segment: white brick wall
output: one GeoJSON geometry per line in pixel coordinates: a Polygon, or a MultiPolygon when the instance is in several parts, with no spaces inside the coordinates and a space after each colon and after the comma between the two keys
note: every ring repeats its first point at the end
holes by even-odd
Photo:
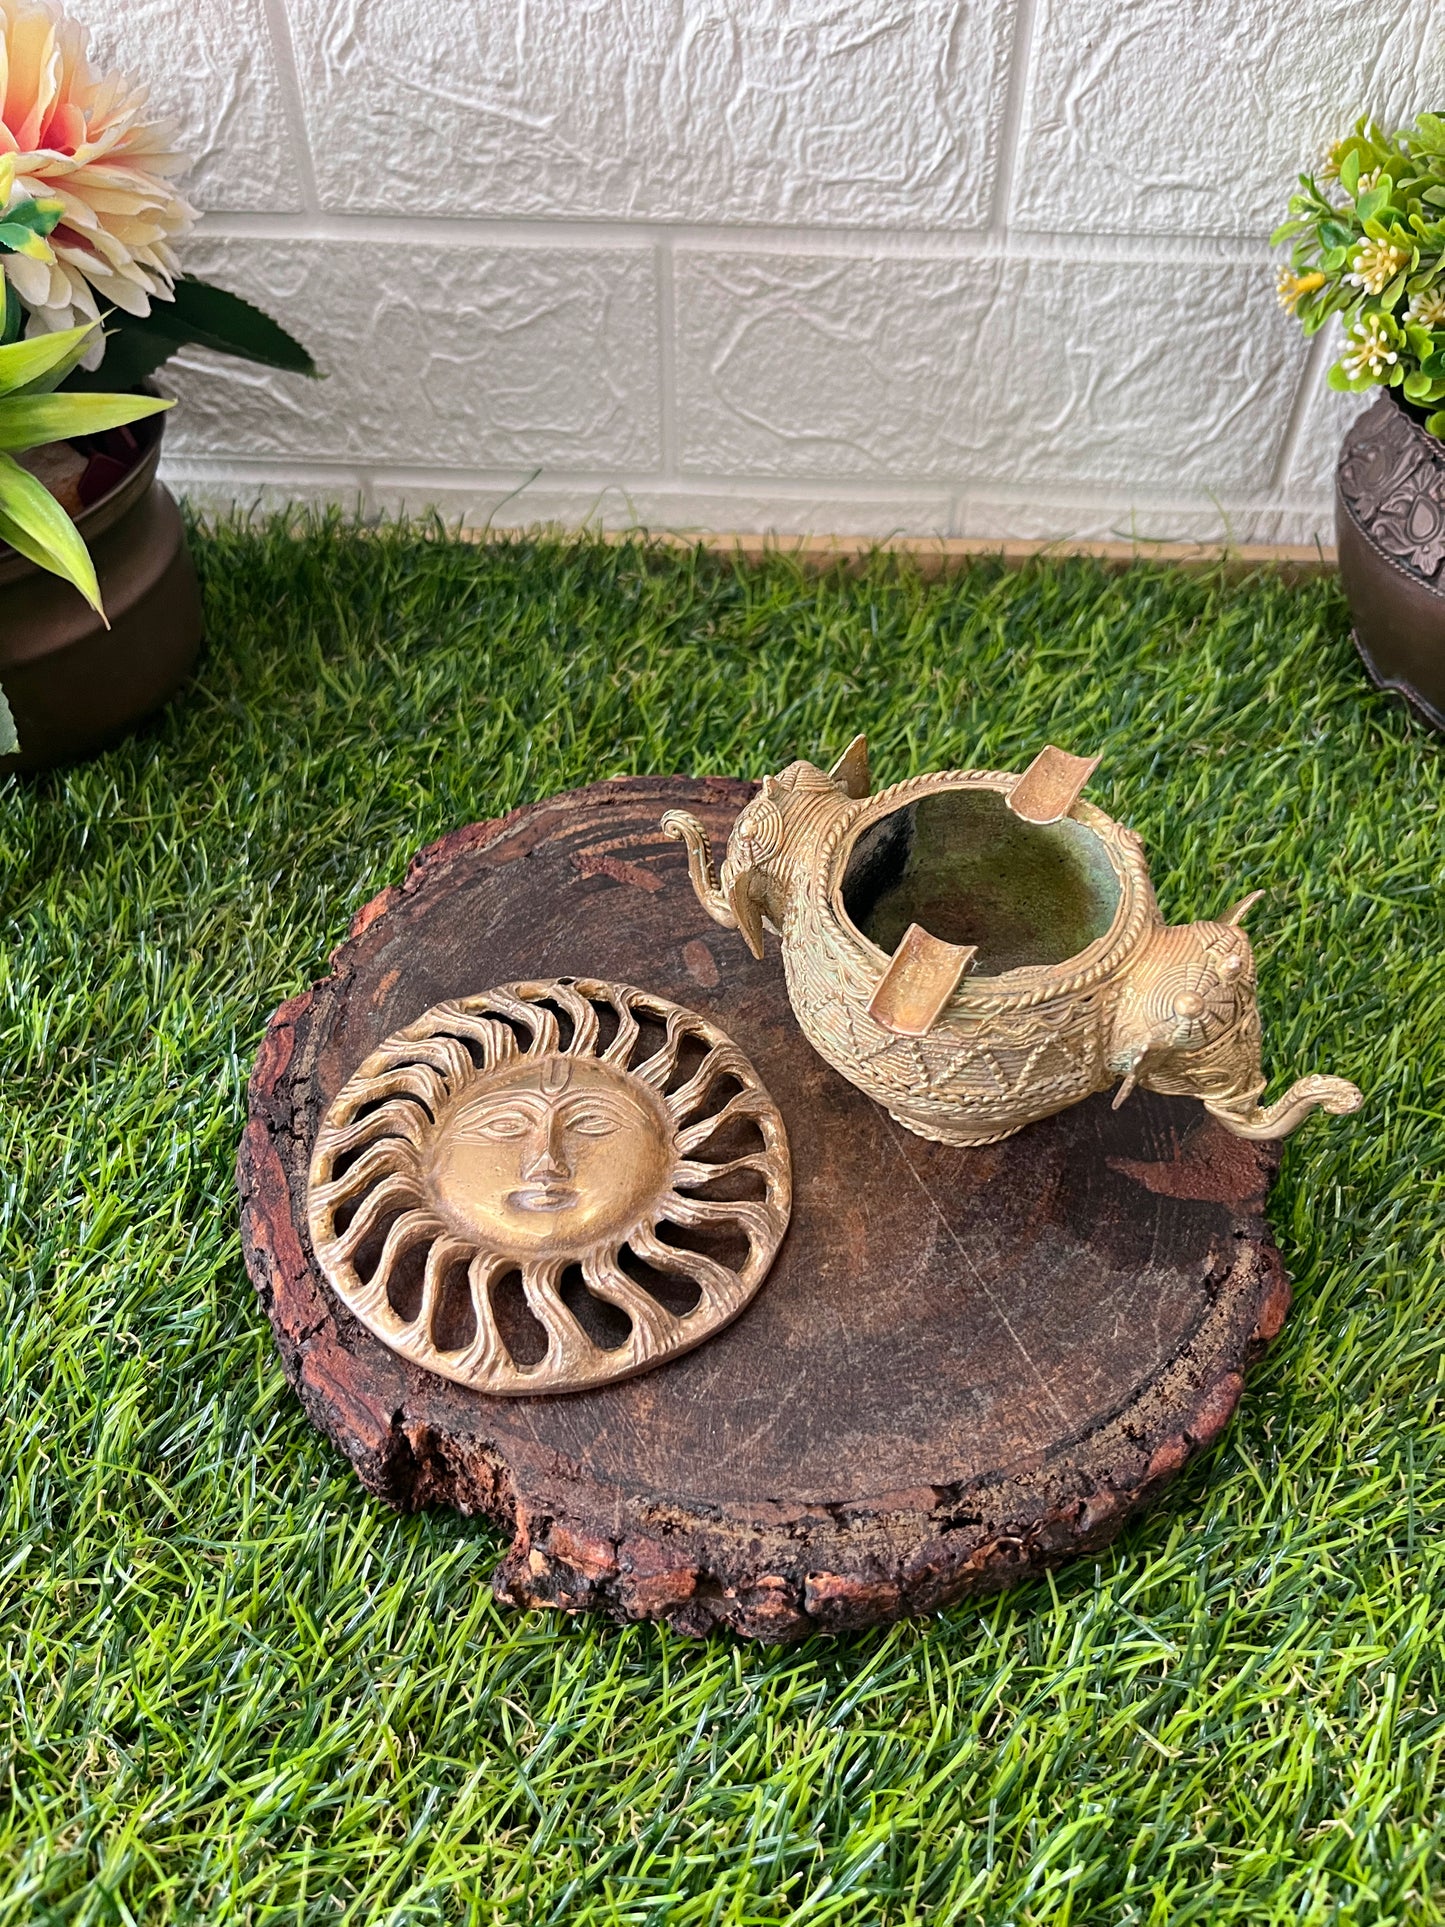
{"type": "Polygon", "coordinates": [[[641,0],[70,0],[91,25],[97,53],[146,78],[197,160],[188,191],[206,213],[187,264],[257,298],[304,337],[329,374],[319,385],[197,355],[176,364],[167,472],[205,503],[333,499],[372,510],[423,509],[506,527],[544,520],[711,530],[1329,541],[1332,458],[1349,407],[1323,389],[1324,341],[1307,350],[1274,306],[1267,237],[1301,164],[1366,108],[1391,117],[1445,104],[1445,0],[641,0]]]}

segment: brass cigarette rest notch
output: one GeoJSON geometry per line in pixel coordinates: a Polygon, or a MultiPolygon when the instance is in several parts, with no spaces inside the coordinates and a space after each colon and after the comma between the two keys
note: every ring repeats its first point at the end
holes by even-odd
{"type": "Polygon", "coordinates": [[[954,771],[917,776],[870,797],[866,744],[858,737],[828,773],[803,760],[768,778],[734,824],[719,876],[702,823],[686,812],[668,811],[662,827],[686,844],[693,887],[712,919],[739,932],[760,957],[765,927],[779,933],[790,1000],[805,1035],[827,1061],[917,1135],[954,1144],[989,1143],[1115,1084],[1121,1103],[1135,1086],[1196,1098],[1231,1131],[1246,1138],[1283,1138],[1317,1107],[1344,1115],[1363,1101],[1353,1083],[1320,1074],[1299,1079],[1274,1104],[1260,1105],[1264,1084],[1253,953],[1241,922],[1257,891],[1216,920],[1168,927],[1159,914],[1140,839],[1080,796],[1098,762],[1046,747],[1026,772],[954,771]]]}

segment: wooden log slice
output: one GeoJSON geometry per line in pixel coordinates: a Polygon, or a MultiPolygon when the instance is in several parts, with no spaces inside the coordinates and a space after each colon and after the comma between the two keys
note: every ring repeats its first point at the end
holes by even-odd
{"type": "Polygon", "coordinates": [[[905,1131],[816,1057],[791,1017],[775,942],[762,963],[704,917],[686,880],[683,852],[656,827],[666,807],[695,810],[719,843],[753,787],[737,780],[624,779],[557,796],[444,838],[418,856],[406,881],[362,910],[328,977],[275,1013],[255,1067],[239,1164],[244,1250],[289,1376],[313,1421],[349,1455],[367,1489],[400,1508],[441,1503],[504,1521],[514,1538],[493,1582],[501,1600],[664,1620],[689,1634],[721,1626],[771,1641],[928,1611],[1101,1546],[1227,1423],[1249,1366],[1282,1326],[1290,1290],[1262,1212],[1277,1152],[1230,1136],[1193,1101],[1137,1093],[1116,1113],[1103,1095],[982,1150],[931,1145],[905,1131]],[[796,1194],[791,1227],[760,1293],[736,1323],[695,1351],[625,1383],[541,1400],[487,1397],[405,1362],[359,1324],[322,1284],[305,1233],[308,1160],[320,1113],[377,1043],[437,1002],[515,980],[571,975],[637,983],[707,1015],[742,1045],[782,1110],[791,1139],[796,1194]]]}

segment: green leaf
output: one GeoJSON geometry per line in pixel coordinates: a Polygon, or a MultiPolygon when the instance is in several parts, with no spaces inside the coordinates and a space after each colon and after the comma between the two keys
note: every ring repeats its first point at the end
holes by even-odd
{"type": "Polygon", "coordinates": [[[1445,119],[1433,113],[1422,113],[1415,118],[1414,133],[1417,145],[1427,152],[1445,154],[1445,119]]]}
{"type": "Polygon", "coordinates": [[[7,222],[16,222],[24,225],[39,235],[48,236],[63,218],[64,205],[60,200],[48,197],[43,200],[32,198],[19,202],[7,209],[4,217],[7,222]]]}
{"type": "Polygon", "coordinates": [[[44,262],[53,258],[49,244],[42,236],[26,225],[8,219],[0,222],[0,252],[18,253],[44,262]]]}
{"type": "Polygon", "coordinates": [[[1405,290],[1408,270],[1402,270],[1385,288],[1379,298],[1381,309],[1387,311],[1392,309],[1397,305],[1405,290]]]}
{"type": "Polygon", "coordinates": [[[49,333],[0,346],[0,396],[42,391],[69,371],[84,352],[97,324],[89,323],[76,328],[49,333]]]}
{"type": "Polygon", "coordinates": [[[0,450],[21,450],[77,436],[103,432],[169,409],[174,401],[126,394],[70,393],[0,398],[0,450]]]}
{"type": "Polygon", "coordinates": [[[1388,205],[1393,186],[1389,177],[1385,177],[1373,188],[1357,200],[1355,210],[1357,219],[1363,224],[1378,217],[1379,213],[1388,205]]]}
{"type": "MultiPolygon", "coordinates": [[[[236,295],[196,279],[184,277],[175,284],[175,302],[160,305],[165,312],[184,323],[187,331],[183,339],[268,366],[313,377],[319,372],[305,347],[258,307],[236,295]]],[[[167,332],[163,313],[160,331],[167,332]]]]}
{"type": "Polygon", "coordinates": [[[1360,151],[1356,148],[1352,148],[1339,167],[1339,180],[1344,191],[1353,199],[1357,189],[1360,170],[1360,151]]]}
{"type": "Polygon", "coordinates": [[[17,294],[7,277],[0,276],[0,284],[4,291],[3,317],[0,317],[0,344],[7,344],[19,339],[25,320],[25,312],[17,294]]]}
{"type": "Polygon", "coordinates": [[[20,746],[13,717],[2,687],[0,689],[0,755],[12,754],[18,751],[20,746]]]}
{"type": "Polygon", "coordinates": [[[1353,229],[1342,224],[1336,218],[1320,222],[1320,235],[1322,243],[1329,249],[1347,249],[1355,244],[1357,237],[1353,229]]]}
{"type": "Polygon", "coordinates": [[[104,360],[98,369],[91,371],[76,369],[65,381],[66,392],[130,390],[139,386],[178,350],[180,343],[148,330],[135,318],[125,316],[115,328],[106,330],[104,360]]]}
{"type": "Polygon", "coordinates": [[[174,347],[196,345],[282,370],[315,376],[318,372],[309,353],[296,339],[256,306],[238,296],[191,277],[183,277],[175,283],[173,302],[152,299],[149,316],[127,318],[124,329],[160,337],[174,347]]]}
{"type": "Polygon", "coordinates": [[[65,511],[45,487],[9,455],[0,453],[0,538],[37,565],[71,582],[104,620],[99,588],[92,562],[81,535],[65,511]]]}
{"type": "Polygon", "coordinates": [[[1438,411],[1428,416],[1424,425],[1428,432],[1438,437],[1445,438],[1445,411],[1438,411]]]}

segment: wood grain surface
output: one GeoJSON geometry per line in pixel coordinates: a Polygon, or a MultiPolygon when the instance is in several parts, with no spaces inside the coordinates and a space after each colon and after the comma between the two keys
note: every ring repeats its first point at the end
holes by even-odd
{"type": "Polygon", "coordinates": [[[663,1620],[691,1634],[721,1626],[771,1641],[920,1613],[1102,1545],[1228,1422],[1251,1363],[1283,1324],[1290,1291],[1262,1212],[1277,1150],[1231,1137],[1193,1101],[1136,1093],[1116,1114],[1104,1095],[982,1150],[934,1146],[904,1131],[814,1055],[792,1020],[774,939],[763,962],[703,915],[687,882],[683,852],[656,827],[666,807],[693,809],[719,841],[754,786],[725,779],[641,778],[594,785],[458,831],[420,854],[406,880],[360,912],[326,979],[276,1012],[257,1059],[239,1165],[244,1250],[289,1376],[313,1421],[350,1457],[367,1489],[399,1507],[441,1503],[494,1516],[514,1533],[494,1583],[502,1600],[663,1620]],[[767,1282],[738,1322],[695,1352],[621,1385],[551,1399],[491,1399],[412,1367],[364,1330],[326,1290],[305,1232],[305,1177],[317,1120],[337,1088],[376,1043],[438,1001],[517,979],[570,975],[636,983],[704,1013],[735,1036],[780,1106],[792,1139],[794,1220],[767,1282]]]}

